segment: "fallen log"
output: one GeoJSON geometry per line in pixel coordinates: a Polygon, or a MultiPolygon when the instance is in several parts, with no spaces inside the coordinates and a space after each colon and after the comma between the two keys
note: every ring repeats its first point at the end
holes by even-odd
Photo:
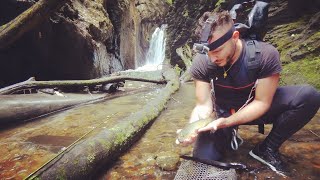
{"type": "Polygon", "coordinates": [[[162,79],[158,80],[143,78],[138,78],[130,76],[112,76],[108,77],[105,77],[97,79],[85,80],[71,80],[49,81],[42,81],[28,80],[0,89],[0,94],[11,94],[17,91],[24,89],[29,89],[34,88],[38,89],[45,88],[59,88],[72,87],[76,87],[91,86],[101,84],[105,84],[124,81],[126,80],[137,81],[148,82],[153,83],[162,84],[166,83],[166,81],[162,79]]]}
{"type": "Polygon", "coordinates": [[[3,49],[11,45],[25,33],[34,28],[44,20],[48,18],[51,13],[63,5],[68,0],[39,0],[38,2],[33,5],[28,9],[14,19],[7,23],[1,26],[0,27],[0,49],[3,49]]]}
{"type": "Polygon", "coordinates": [[[0,129],[5,124],[11,123],[15,123],[19,121],[31,120],[31,119],[61,110],[80,104],[87,102],[94,102],[100,99],[103,99],[108,95],[104,94],[65,94],[65,96],[61,96],[44,94],[29,94],[27,95],[0,95],[0,129]]]}
{"type": "Polygon", "coordinates": [[[139,111],[131,115],[123,120],[110,129],[105,129],[90,137],[85,138],[69,147],[67,149],[35,172],[30,175],[27,179],[94,179],[98,171],[110,163],[122,152],[132,145],[144,131],[160,113],[165,107],[166,102],[168,101],[170,97],[179,87],[179,80],[176,72],[172,69],[165,71],[164,75],[168,82],[166,86],[157,97],[148,103],[139,111]]]}

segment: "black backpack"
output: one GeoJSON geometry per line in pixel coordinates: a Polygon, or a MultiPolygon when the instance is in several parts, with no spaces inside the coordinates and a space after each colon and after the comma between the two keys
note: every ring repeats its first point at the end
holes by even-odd
{"type": "Polygon", "coordinates": [[[240,33],[241,38],[245,39],[248,52],[247,62],[247,66],[249,70],[249,75],[250,79],[253,79],[257,73],[260,62],[260,48],[259,41],[262,41],[264,36],[266,32],[266,26],[268,17],[268,13],[269,5],[268,1],[257,0],[257,1],[253,0],[247,1],[242,0],[238,0],[234,6],[230,9],[230,14],[235,23],[235,27],[240,33]]]}
{"type": "Polygon", "coordinates": [[[235,23],[235,28],[240,32],[241,38],[248,39],[252,39],[260,41],[262,41],[264,36],[266,32],[266,26],[268,17],[268,13],[269,5],[268,1],[256,0],[258,1],[252,0],[248,1],[238,0],[235,5],[231,8],[230,13],[231,16],[235,23]]]}

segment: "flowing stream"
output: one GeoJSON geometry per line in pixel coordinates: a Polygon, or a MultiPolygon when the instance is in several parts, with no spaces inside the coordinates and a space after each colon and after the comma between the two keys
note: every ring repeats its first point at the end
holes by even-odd
{"type": "MultiPolygon", "coordinates": [[[[8,128],[3,128],[0,132],[0,179],[23,179],[40,167],[59,152],[88,132],[92,131],[89,135],[105,128],[111,127],[116,123],[138,110],[151,99],[158,95],[162,88],[161,86],[148,83],[134,82],[126,82],[124,89],[125,94],[97,103],[81,106],[71,109],[43,118],[8,128]]],[[[182,84],[178,92],[173,95],[166,108],[154,122],[141,139],[116,161],[102,172],[96,179],[173,179],[176,173],[179,163],[172,162],[170,158],[175,155],[188,154],[192,153],[192,146],[184,147],[175,144],[176,130],[182,128],[188,121],[189,116],[194,104],[194,87],[193,83],[182,84]],[[167,163],[174,163],[175,167],[171,170],[164,170],[158,161],[160,157],[168,157],[167,163]]],[[[238,171],[238,179],[318,179],[320,172],[320,124],[319,126],[320,117],[319,113],[305,127],[284,143],[280,150],[288,161],[292,174],[289,178],[284,178],[273,172],[248,156],[248,152],[253,148],[255,144],[261,141],[266,136],[257,133],[257,126],[240,126],[240,134],[245,141],[238,151],[230,153],[226,161],[241,162],[249,166],[249,171],[238,171]]],[[[270,129],[270,126],[266,126],[266,135],[270,129]]]]}
{"type": "Polygon", "coordinates": [[[163,85],[157,85],[150,83],[133,82],[127,81],[124,86],[120,91],[101,101],[96,103],[84,105],[80,105],[71,109],[33,120],[33,121],[21,123],[7,128],[2,127],[0,130],[0,179],[23,179],[40,167],[63,150],[86,134],[90,136],[106,128],[109,128],[120,122],[126,117],[143,107],[148,101],[158,95],[163,85]]]}

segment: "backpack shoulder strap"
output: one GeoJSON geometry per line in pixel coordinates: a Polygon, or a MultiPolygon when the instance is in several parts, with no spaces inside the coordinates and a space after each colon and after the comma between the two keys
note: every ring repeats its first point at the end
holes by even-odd
{"type": "Polygon", "coordinates": [[[246,40],[245,42],[247,54],[246,52],[246,64],[248,71],[249,69],[248,73],[250,80],[255,80],[257,76],[258,70],[260,69],[261,57],[260,55],[261,51],[260,45],[258,41],[254,40],[246,40]]]}
{"type": "Polygon", "coordinates": [[[261,51],[259,42],[255,40],[248,40],[246,41],[247,53],[247,66],[249,70],[258,68],[260,64],[260,59],[256,57],[258,57],[258,53],[262,52],[261,51]]]}
{"type": "MultiPolygon", "coordinates": [[[[261,58],[261,50],[259,42],[255,40],[250,39],[245,41],[246,47],[246,52],[247,50],[246,57],[246,63],[248,71],[248,74],[250,81],[255,81],[257,77],[257,74],[260,68],[261,58]]],[[[259,133],[264,134],[264,124],[260,124],[259,123],[258,128],[259,133]]]]}

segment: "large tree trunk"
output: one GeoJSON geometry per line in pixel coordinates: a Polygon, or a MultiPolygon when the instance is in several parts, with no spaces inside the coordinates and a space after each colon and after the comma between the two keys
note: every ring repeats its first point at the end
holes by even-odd
{"type": "Polygon", "coordinates": [[[121,121],[121,123],[117,124],[112,128],[103,130],[93,136],[85,138],[69,147],[63,152],[28,177],[26,178],[29,179],[93,179],[97,172],[102,167],[106,167],[107,163],[112,163],[112,160],[118,156],[120,152],[122,152],[132,145],[143,132],[165,107],[166,102],[168,101],[170,97],[179,87],[179,81],[177,75],[173,69],[165,72],[164,76],[169,81],[166,86],[157,97],[145,105],[141,110],[121,121]]]}
{"type": "MultiPolygon", "coordinates": [[[[101,84],[105,84],[124,81],[127,80],[136,81],[140,81],[154,83],[162,84],[166,83],[166,81],[162,79],[158,80],[155,80],[151,78],[144,78],[128,76],[124,75],[124,76],[120,75],[122,76],[115,76],[105,77],[97,79],[87,80],[63,80],[57,81],[59,80],[53,81],[35,81],[31,78],[23,82],[19,83],[0,89],[0,94],[4,95],[7,94],[11,94],[17,91],[24,89],[29,89],[33,88],[37,89],[46,88],[56,88],[54,87],[61,88],[66,87],[70,88],[75,87],[92,86],[101,84]]],[[[146,73],[141,73],[144,74],[146,73]]]]}
{"type": "Polygon", "coordinates": [[[0,28],[0,49],[3,49],[9,46],[22,36],[25,32],[27,32],[35,27],[39,24],[44,20],[49,17],[50,13],[61,7],[67,0],[40,0],[32,6],[17,17],[11,21],[6,24],[2,25],[0,28]]]}

